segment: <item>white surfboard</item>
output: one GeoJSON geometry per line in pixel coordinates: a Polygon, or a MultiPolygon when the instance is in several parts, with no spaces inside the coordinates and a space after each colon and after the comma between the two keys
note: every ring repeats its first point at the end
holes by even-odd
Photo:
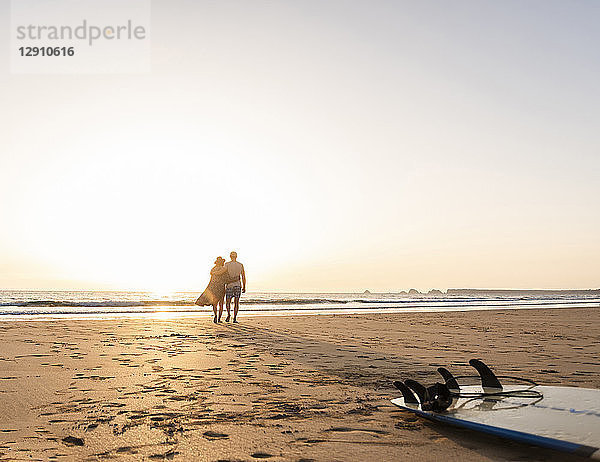
{"type": "Polygon", "coordinates": [[[451,405],[445,410],[438,412],[422,409],[422,405],[407,392],[409,402],[405,402],[405,397],[393,399],[392,403],[397,406],[427,419],[499,436],[508,439],[561,451],[593,459],[600,460],[600,390],[583,388],[533,385],[503,385],[502,392],[509,394],[516,390],[526,390],[539,393],[537,397],[501,396],[493,396],[481,397],[476,395],[485,391],[489,392],[494,390],[480,386],[460,386],[460,395],[472,395],[473,397],[454,397],[451,405]]]}

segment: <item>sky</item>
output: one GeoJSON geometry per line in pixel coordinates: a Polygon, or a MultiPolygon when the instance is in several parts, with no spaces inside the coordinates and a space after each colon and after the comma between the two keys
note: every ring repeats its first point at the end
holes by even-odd
{"type": "MultiPolygon", "coordinates": [[[[600,3],[593,1],[336,1],[330,0],[230,1],[164,0],[151,2],[151,72],[139,74],[12,74],[7,57],[12,50],[7,33],[0,41],[0,129],[0,288],[202,290],[215,257],[236,250],[246,269],[249,290],[296,291],[394,291],[412,288],[600,288],[600,28],[600,3]]],[[[0,0],[0,28],[9,30],[10,2],[0,0]]]]}

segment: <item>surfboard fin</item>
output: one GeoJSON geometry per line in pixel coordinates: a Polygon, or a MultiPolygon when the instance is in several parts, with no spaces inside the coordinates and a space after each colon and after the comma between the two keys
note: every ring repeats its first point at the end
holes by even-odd
{"type": "Polygon", "coordinates": [[[427,411],[441,412],[446,410],[452,403],[453,399],[450,391],[446,384],[438,383],[426,388],[426,397],[425,402],[422,403],[421,408],[427,411]]]}
{"type": "Polygon", "coordinates": [[[405,405],[406,404],[420,405],[419,404],[419,402],[415,396],[412,392],[403,382],[399,381],[394,381],[393,383],[395,387],[401,391],[404,398],[405,405]]]}
{"type": "Polygon", "coordinates": [[[404,384],[413,391],[415,392],[415,393],[418,397],[421,404],[425,401],[426,394],[427,392],[426,387],[425,387],[415,380],[409,379],[405,381],[404,380],[404,384]]]}
{"type": "Polygon", "coordinates": [[[445,384],[437,383],[430,387],[426,387],[412,379],[408,379],[403,383],[416,393],[419,399],[422,410],[426,411],[441,412],[447,409],[452,403],[452,397],[449,389],[445,384]]]}
{"type": "Polygon", "coordinates": [[[475,359],[469,360],[469,364],[476,369],[479,374],[481,378],[483,388],[499,389],[502,390],[502,386],[499,380],[486,364],[479,360],[475,359]]]}
{"type": "Polygon", "coordinates": [[[446,369],[440,366],[437,370],[441,375],[445,381],[446,385],[450,391],[458,392],[460,391],[460,387],[455,377],[446,369]]]}

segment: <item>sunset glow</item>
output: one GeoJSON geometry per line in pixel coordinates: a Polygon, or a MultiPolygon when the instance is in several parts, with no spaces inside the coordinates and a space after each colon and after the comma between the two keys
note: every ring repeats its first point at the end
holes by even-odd
{"type": "Polygon", "coordinates": [[[203,288],[214,258],[236,249],[249,274],[249,290],[325,291],[418,289],[458,287],[563,288],[597,287],[600,273],[600,158],[598,154],[598,29],[584,4],[545,3],[539,11],[515,2],[512,15],[493,1],[467,11],[422,2],[361,4],[307,2],[237,3],[233,10],[221,3],[187,3],[178,8],[160,2],[152,6],[152,73],[136,75],[13,75],[4,67],[0,77],[2,142],[0,161],[0,285],[4,288],[111,288],[161,291],[203,288]]]}

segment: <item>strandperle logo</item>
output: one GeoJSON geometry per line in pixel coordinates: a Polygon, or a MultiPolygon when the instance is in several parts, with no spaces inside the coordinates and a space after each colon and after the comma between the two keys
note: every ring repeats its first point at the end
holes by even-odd
{"type": "Polygon", "coordinates": [[[97,25],[88,24],[87,20],[83,19],[80,25],[75,26],[63,25],[36,25],[32,24],[16,26],[16,40],[38,41],[42,41],[46,43],[47,40],[77,40],[86,41],[91,47],[96,42],[100,40],[114,41],[115,40],[144,40],[147,35],[146,27],[139,25],[135,25],[131,19],[122,24],[116,25],[97,25]]]}
{"type": "Polygon", "coordinates": [[[151,0],[11,0],[10,21],[10,44],[9,51],[11,72],[21,74],[68,74],[146,73],[151,71],[151,0]]]}

